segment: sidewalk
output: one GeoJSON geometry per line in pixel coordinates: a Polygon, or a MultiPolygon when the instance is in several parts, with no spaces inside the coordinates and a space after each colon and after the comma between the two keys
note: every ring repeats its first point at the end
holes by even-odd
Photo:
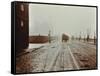
{"type": "Polygon", "coordinates": [[[23,52],[22,52],[15,56],[18,57],[24,55],[37,50],[44,47],[43,45],[31,48],[33,45],[31,45],[31,47],[30,45],[28,49],[23,49],[23,52]]]}

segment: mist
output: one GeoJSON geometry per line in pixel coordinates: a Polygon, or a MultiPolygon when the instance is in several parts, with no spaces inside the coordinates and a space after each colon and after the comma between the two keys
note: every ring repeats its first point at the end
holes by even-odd
{"type": "Polygon", "coordinates": [[[72,35],[76,37],[81,33],[82,37],[86,36],[87,34],[87,32],[89,32],[91,37],[93,37],[96,32],[96,8],[90,7],[86,7],[72,6],[68,6],[52,5],[36,4],[29,4],[29,35],[48,35],[49,31],[51,31],[51,35],[53,36],[58,35],[60,36],[63,33],[68,34],[66,35],[72,36],[72,35]]]}

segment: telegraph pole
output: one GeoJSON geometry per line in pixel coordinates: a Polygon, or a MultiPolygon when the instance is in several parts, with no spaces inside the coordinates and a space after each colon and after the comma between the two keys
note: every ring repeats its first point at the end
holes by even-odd
{"type": "Polygon", "coordinates": [[[87,29],[87,42],[88,42],[90,38],[89,34],[90,35],[89,29],[87,29]]]}
{"type": "Polygon", "coordinates": [[[51,31],[49,29],[49,34],[48,35],[49,39],[49,43],[51,43],[51,31]]]}
{"type": "Polygon", "coordinates": [[[80,31],[79,40],[80,42],[81,39],[81,33],[80,31]]]}
{"type": "Polygon", "coordinates": [[[94,31],[94,46],[96,42],[96,35],[94,31]]]}

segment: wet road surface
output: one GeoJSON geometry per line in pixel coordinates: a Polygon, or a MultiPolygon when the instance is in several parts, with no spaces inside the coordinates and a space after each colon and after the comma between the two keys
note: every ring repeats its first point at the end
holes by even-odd
{"type": "Polygon", "coordinates": [[[41,72],[56,71],[71,70],[88,69],[92,69],[96,68],[96,45],[94,45],[82,42],[76,41],[70,41],[66,42],[54,42],[46,45],[41,48],[37,49],[34,50],[34,48],[32,49],[27,49],[28,53],[24,54],[20,56],[16,57],[16,71],[17,73],[34,72],[41,72]]]}

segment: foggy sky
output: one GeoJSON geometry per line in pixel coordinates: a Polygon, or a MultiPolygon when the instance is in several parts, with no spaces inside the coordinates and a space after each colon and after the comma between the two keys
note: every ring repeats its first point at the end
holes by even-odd
{"type": "Polygon", "coordinates": [[[95,31],[96,31],[96,8],[92,7],[85,7],[69,6],[65,6],[55,5],[51,5],[35,4],[29,4],[29,35],[48,35],[50,29],[52,35],[62,35],[60,34],[65,33],[69,35],[70,36],[74,35],[75,36],[79,36],[79,35],[81,31],[82,36],[86,35],[88,30],[88,32],[89,32],[91,36],[93,36],[95,31]]]}

